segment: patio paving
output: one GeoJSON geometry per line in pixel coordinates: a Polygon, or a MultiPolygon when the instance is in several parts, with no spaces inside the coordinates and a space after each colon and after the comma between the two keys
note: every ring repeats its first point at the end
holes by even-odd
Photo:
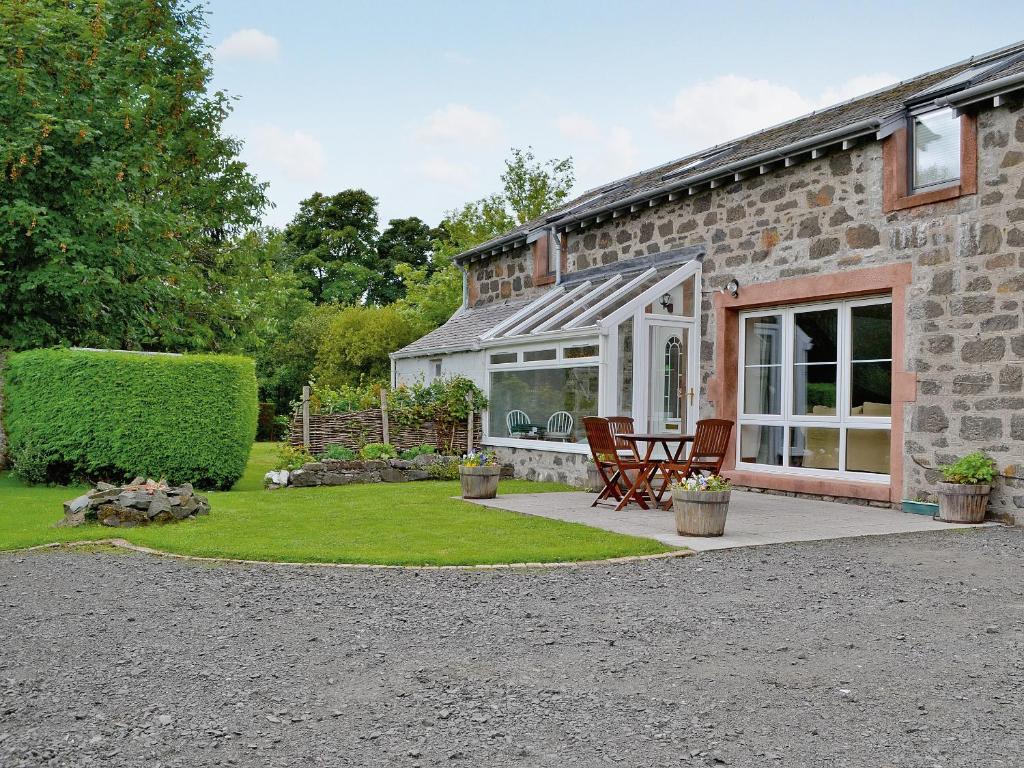
{"type": "Polygon", "coordinates": [[[480,504],[520,513],[579,523],[615,532],[656,539],[670,546],[705,551],[793,542],[908,533],[977,527],[939,522],[928,517],[884,508],[740,491],[733,491],[725,534],[720,537],[694,537],[676,535],[673,512],[659,509],[644,510],[633,504],[620,512],[606,506],[591,507],[595,494],[575,492],[500,495],[494,500],[476,500],[480,504]]]}

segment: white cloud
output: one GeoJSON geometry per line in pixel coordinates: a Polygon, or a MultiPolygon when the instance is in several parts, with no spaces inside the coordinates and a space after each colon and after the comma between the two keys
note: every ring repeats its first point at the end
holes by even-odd
{"type": "Polygon", "coordinates": [[[817,96],[807,96],[786,85],[761,79],[752,79],[736,75],[725,75],[680,89],[667,109],[654,111],[654,122],[683,151],[694,151],[754,132],[865,93],[895,81],[887,74],[857,76],[841,84],[827,89],[817,96]]]}
{"type": "Polygon", "coordinates": [[[503,122],[496,116],[459,104],[450,104],[440,109],[436,110],[426,117],[416,130],[416,137],[421,141],[427,143],[452,143],[466,146],[485,147],[497,145],[504,140],[505,130],[503,122]]]}
{"type": "Polygon", "coordinates": [[[474,174],[472,168],[466,165],[452,162],[444,158],[438,157],[424,159],[416,168],[418,175],[427,180],[454,187],[467,188],[471,185],[474,174]]]}
{"type": "Polygon", "coordinates": [[[590,118],[576,113],[568,113],[555,118],[555,128],[565,137],[574,141],[593,141],[599,138],[600,130],[596,122],[590,118]]]}
{"type": "Polygon", "coordinates": [[[269,61],[277,58],[280,48],[279,43],[277,39],[257,29],[247,28],[235,32],[222,41],[215,49],[215,54],[218,59],[253,60],[269,61]]]}
{"type": "Polygon", "coordinates": [[[822,108],[860,96],[898,82],[898,77],[885,73],[856,76],[839,85],[825,89],[818,99],[817,108],[822,108]]]}
{"type": "Polygon", "coordinates": [[[310,134],[300,130],[287,131],[277,126],[266,125],[258,127],[248,138],[247,148],[257,166],[266,166],[281,173],[290,180],[304,182],[318,181],[324,177],[327,163],[327,154],[320,141],[310,134]]]}

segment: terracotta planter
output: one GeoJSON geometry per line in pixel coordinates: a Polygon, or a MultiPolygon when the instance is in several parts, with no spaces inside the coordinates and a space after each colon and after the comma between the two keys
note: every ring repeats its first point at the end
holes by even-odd
{"type": "Polygon", "coordinates": [[[938,486],[939,506],[939,519],[946,522],[957,523],[983,523],[991,486],[989,485],[973,485],[939,482],[938,486]]]}
{"type": "Polygon", "coordinates": [[[721,536],[724,532],[731,491],[690,491],[673,488],[672,494],[677,533],[681,535],[694,536],[721,536]]]}
{"type": "Polygon", "coordinates": [[[470,499],[490,499],[495,498],[502,469],[500,466],[480,466],[474,467],[460,466],[460,478],[463,498],[470,499]]]}

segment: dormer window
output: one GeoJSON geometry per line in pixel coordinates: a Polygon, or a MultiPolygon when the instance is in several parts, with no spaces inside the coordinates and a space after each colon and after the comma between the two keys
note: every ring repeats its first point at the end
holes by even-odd
{"type": "Polygon", "coordinates": [[[922,113],[911,117],[910,165],[912,170],[910,182],[913,192],[925,191],[959,183],[961,172],[961,121],[954,118],[952,110],[947,108],[922,113]]]}

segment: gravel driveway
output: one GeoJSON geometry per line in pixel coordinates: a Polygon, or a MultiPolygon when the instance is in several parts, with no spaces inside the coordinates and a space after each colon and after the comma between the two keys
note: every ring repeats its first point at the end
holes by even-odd
{"type": "Polygon", "coordinates": [[[54,551],[0,556],[0,766],[17,766],[603,766],[730,765],[739,766],[1018,766],[1024,763],[1024,530],[981,529],[733,550],[674,560],[541,571],[385,571],[198,564],[132,554],[54,551]]]}

